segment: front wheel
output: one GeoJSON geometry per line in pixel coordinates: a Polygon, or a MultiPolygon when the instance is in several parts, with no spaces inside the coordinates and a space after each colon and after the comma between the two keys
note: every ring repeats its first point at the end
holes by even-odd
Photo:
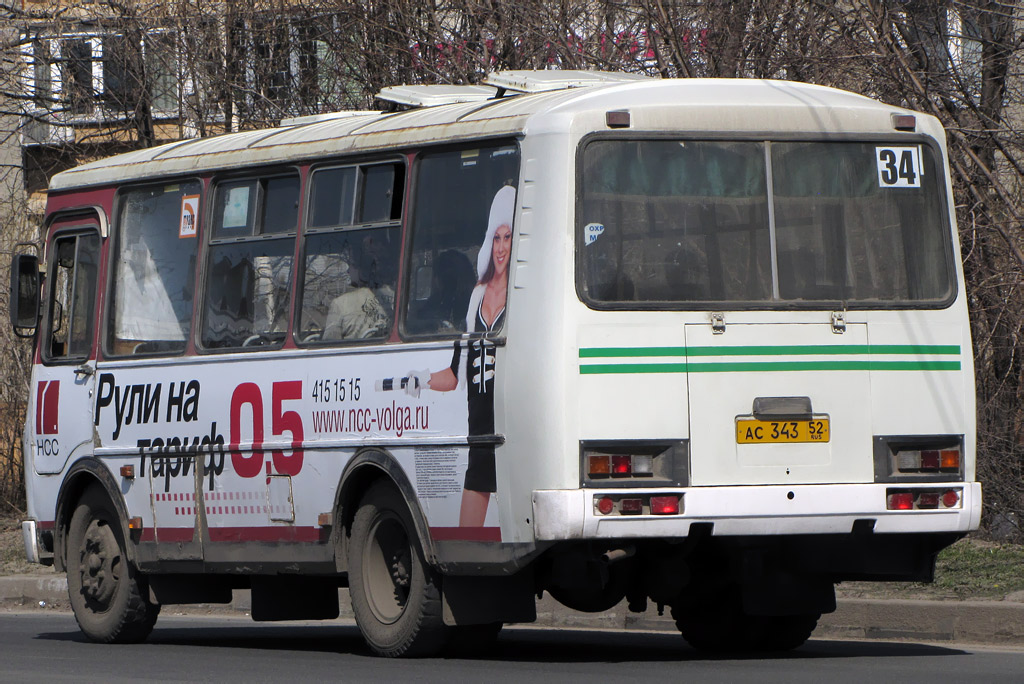
{"type": "Polygon", "coordinates": [[[161,607],[148,601],[148,589],[143,578],[129,561],[118,515],[104,492],[97,487],[90,487],[84,493],[73,512],[68,530],[67,576],[70,602],[76,619],[83,633],[91,640],[104,643],[131,643],[144,641],[153,628],[161,607]]]}
{"type": "Polygon", "coordinates": [[[387,483],[381,481],[370,488],[361,501],[352,525],[349,564],[350,594],[357,624],[366,642],[376,654],[388,657],[410,657],[436,654],[445,646],[450,630],[443,624],[439,578],[425,562],[408,507],[399,493],[387,483]]]}

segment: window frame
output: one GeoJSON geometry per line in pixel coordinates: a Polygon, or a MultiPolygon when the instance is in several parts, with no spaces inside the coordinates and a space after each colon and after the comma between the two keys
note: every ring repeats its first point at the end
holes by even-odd
{"type": "Polygon", "coordinates": [[[345,346],[381,344],[393,339],[399,316],[400,306],[400,295],[405,274],[405,244],[407,240],[411,201],[410,154],[396,153],[377,157],[333,160],[314,163],[307,169],[300,224],[300,240],[292,300],[291,337],[296,346],[303,348],[327,348],[345,346]],[[338,234],[398,228],[400,243],[396,253],[395,301],[387,336],[363,339],[311,340],[302,340],[300,336],[305,294],[306,268],[308,256],[308,237],[326,234],[338,234]],[[311,227],[313,205],[315,173],[325,171],[352,168],[356,169],[355,188],[353,196],[353,220],[360,210],[365,176],[360,172],[364,167],[385,166],[401,166],[403,176],[400,184],[402,194],[398,217],[383,221],[345,224],[311,227]]]}
{"type": "Polygon", "coordinates": [[[104,298],[100,344],[104,358],[117,359],[152,358],[174,358],[189,354],[193,346],[199,312],[197,303],[200,292],[199,287],[202,283],[203,264],[205,256],[204,247],[206,228],[206,213],[208,201],[208,185],[203,178],[196,176],[162,178],[147,180],[118,187],[113,201],[111,226],[109,234],[110,254],[105,270],[104,298]],[[158,351],[135,354],[114,354],[110,343],[115,303],[116,271],[122,238],[121,223],[125,194],[131,191],[152,187],[198,182],[200,203],[196,229],[196,268],[193,277],[193,298],[191,310],[190,328],[181,351],[158,351]]]}
{"type": "Polygon", "coordinates": [[[296,243],[301,236],[308,182],[304,169],[297,165],[280,165],[261,169],[247,169],[243,172],[218,175],[209,178],[204,191],[205,206],[201,211],[205,227],[201,241],[201,260],[193,312],[192,340],[196,354],[219,354],[276,350],[286,345],[291,338],[292,316],[294,309],[296,243]],[[209,294],[213,248],[225,244],[241,244],[265,241],[278,241],[292,239],[289,255],[293,262],[289,277],[289,309],[286,316],[287,328],[280,341],[265,345],[253,346],[208,347],[202,343],[207,319],[206,301],[209,294]],[[247,236],[215,237],[215,213],[217,209],[217,192],[219,185],[242,181],[256,181],[258,190],[256,199],[250,201],[255,205],[252,232],[247,236]],[[299,180],[296,226],[291,232],[263,233],[261,224],[264,215],[263,200],[265,196],[265,180],[295,176],[299,180]],[[255,232],[258,226],[261,232],[255,232]]]}
{"type": "Polygon", "coordinates": [[[396,316],[396,325],[400,339],[407,343],[441,341],[486,339],[499,345],[504,343],[512,290],[512,272],[515,261],[515,253],[519,238],[517,217],[523,179],[523,164],[522,137],[503,137],[485,137],[420,148],[415,153],[411,168],[408,191],[410,209],[405,224],[402,279],[396,316]],[[497,148],[514,146],[518,160],[516,184],[516,208],[514,212],[508,279],[509,284],[505,305],[505,316],[501,327],[493,331],[446,333],[409,333],[405,324],[411,299],[411,291],[413,284],[413,275],[410,270],[413,259],[414,229],[418,207],[415,202],[421,165],[425,156],[485,147],[497,148]]]}
{"type": "MultiPolygon", "coordinates": [[[[939,144],[934,138],[923,134],[879,133],[839,133],[820,135],[809,135],[805,133],[759,133],[714,131],[705,133],[632,131],[614,132],[599,131],[586,135],[578,143],[575,156],[574,181],[575,185],[572,217],[573,261],[574,284],[577,298],[590,309],[601,311],[785,311],[832,310],[938,310],[950,308],[960,295],[960,281],[955,262],[954,229],[949,210],[949,197],[945,170],[945,157],[939,144]],[[751,301],[735,300],[711,302],[606,302],[594,300],[583,290],[584,268],[580,216],[583,198],[583,161],[587,146],[593,142],[610,140],[631,142],[654,141],[791,143],[847,143],[915,145],[928,147],[932,152],[939,178],[936,184],[938,216],[944,231],[943,249],[950,287],[949,295],[945,299],[926,302],[893,301],[785,300],[751,301]]],[[[773,198],[769,193],[769,206],[773,198]]]]}
{"type": "MultiPolygon", "coordinates": [[[[42,319],[39,328],[39,342],[40,358],[45,366],[73,365],[84,363],[95,356],[97,325],[98,300],[99,292],[103,285],[103,239],[98,224],[86,222],[79,225],[61,227],[51,235],[47,243],[45,293],[45,299],[42,303],[42,319]],[[85,355],[75,355],[55,356],[51,354],[51,339],[53,332],[53,303],[55,299],[55,292],[57,260],[57,242],[72,237],[76,239],[75,272],[76,280],[72,282],[71,289],[73,294],[77,282],[78,240],[91,235],[95,237],[97,242],[96,259],[96,280],[91,303],[92,312],[88,321],[89,349],[85,355]]],[[[75,312],[73,306],[67,314],[70,337],[72,320],[75,312]]]]}

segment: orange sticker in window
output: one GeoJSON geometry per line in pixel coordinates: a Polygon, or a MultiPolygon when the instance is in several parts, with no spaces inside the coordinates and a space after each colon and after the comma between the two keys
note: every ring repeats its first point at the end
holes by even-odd
{"type": "Polygon", "coordinates": [[[191,238],[197,236],[197,225],[200,195],[184,195],[182,199],[181,216],[179,230],[179,238],[191,238]]]}

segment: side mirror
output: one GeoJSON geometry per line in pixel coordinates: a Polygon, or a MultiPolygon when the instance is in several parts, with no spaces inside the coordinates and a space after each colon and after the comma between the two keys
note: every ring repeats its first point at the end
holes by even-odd
{"type": "Polygon", "coordinates": [[[31,337],[37,326],[40,308],[40,291],[39,262],[37,256],[30,254],[16,254],[12,257],[9,307],[11,324],[17,337],[31,337]]]}

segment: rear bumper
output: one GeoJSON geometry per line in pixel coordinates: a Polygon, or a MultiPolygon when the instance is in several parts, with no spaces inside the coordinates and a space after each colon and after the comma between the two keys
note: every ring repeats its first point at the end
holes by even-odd
{"type": "Polygon", "coordinates": [[[981,512],[981,484],[957,482],[945,484],[928,484],[928,489],[957,489],[961,491],[961,504],[958,508],[925,510],[893,511],[886,509],[886,490],[903,485],[879,484],[803,485],[795,486],[733,486],[646,490],[631,489],[628,493],[676,493],[684,495],[680,515],[601,516],[594,509],[594,499],[604,494],[624,494],[622,489],[537,490],[533,492],[534,530],[537,541],[596,539],[686,537],[694,524],[712,525],[712,534],[718,536],[741,536],[850,533],[856,521],[871,520],[875,533],[917,533],[940,532],[964,533],[978,529],[981,512]]]}

